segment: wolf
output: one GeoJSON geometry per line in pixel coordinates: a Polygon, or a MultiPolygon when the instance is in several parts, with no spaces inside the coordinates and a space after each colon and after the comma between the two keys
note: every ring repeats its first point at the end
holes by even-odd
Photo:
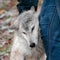
{"type": "Polygon", "coordinates": [[[25,11],[18,16],[17,19],[13,22],[12,26],[16,28],[15,32],[14,33],[14,37],[12,43],[11,52],[10,56],[10,60],[30,60],[28,59],[33,60],[44,60],[42,58],[44,57],[41,57],[45,55],[45,52],[43,44],[40,33],[39,23],[38,19],[39,13],[35,12],[35,8],[34,10],[33,6],[30,10],[26,11],[25,11]]]}

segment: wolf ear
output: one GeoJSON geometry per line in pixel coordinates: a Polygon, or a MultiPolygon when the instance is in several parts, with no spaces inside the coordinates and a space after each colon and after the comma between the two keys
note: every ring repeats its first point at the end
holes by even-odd
{"type": "Polygon", "coordinates": [[[30,9],[31,10],[34,12],[35,12],[35,9],[33,5],[30,9]]]}

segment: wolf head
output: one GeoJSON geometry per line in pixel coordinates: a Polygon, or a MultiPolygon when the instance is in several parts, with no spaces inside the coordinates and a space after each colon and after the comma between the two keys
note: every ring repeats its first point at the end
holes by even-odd
{"type": "Polygon", "coordinates": [[[16,21],[14,21],[13,26],[14,26],[19,29],[16,31],[19,35],[19,36],[23,36],[27,42],[30,47],[32,48],[36,46],[38,41],[38,30],[39,26],[38,19],[38,13],[36,12],[35,11],[33,6],[29,11],[25,11],[17,17],[16,21]]]}

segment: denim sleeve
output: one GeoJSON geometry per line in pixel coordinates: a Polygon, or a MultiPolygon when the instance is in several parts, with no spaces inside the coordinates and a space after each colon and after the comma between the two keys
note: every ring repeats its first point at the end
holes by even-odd
{"type": "Polygon", "coordinates": [[[28,10],[32,7],[30,6],[34,6],[36,11],[37,8],[38,0],[18,0],[19,4],[17,6],[19,13],[23,12],[23,11],[28,10]]]}
{"type": "Polygon", "coordinates": [[[54,6],[48,5],[50,6],[45,7],[47,6],[44,6],[39,17],[39,19],[41,30],[41,36],[44,44],[46,55],[47,53],[47,60],[60,60],[60,27],[59,29],[60,25],[60,21],[56,8],[56,6],[54,6]]]}

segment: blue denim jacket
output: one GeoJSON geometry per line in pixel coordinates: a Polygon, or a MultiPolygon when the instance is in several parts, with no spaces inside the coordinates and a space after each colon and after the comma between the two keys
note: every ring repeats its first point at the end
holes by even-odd
{"type": "Polygon", "coordinates": [[[39,18],[40,25],[41,29],[41,33],[44,45],[47,56],[47,60],[60,60],[60,1],[59,3],[60,0],[44,0],[41,11],[39,18]]]}

